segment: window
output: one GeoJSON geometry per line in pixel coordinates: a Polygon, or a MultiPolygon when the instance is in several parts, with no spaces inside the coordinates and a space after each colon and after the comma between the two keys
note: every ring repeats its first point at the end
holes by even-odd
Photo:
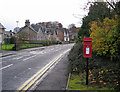
{"type": "Polygon", "coordinates": [[[34,40],[36,40],[36,37],[34,35],[34,40]]]}

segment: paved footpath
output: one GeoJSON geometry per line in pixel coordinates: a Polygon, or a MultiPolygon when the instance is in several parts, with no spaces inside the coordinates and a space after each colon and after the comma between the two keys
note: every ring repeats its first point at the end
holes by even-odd
{"type": "Polygon", "coordinates": [[[45,78],[44,76],[44,79],[40,81],[40,84],[39,82],[35,90],[65,90],[66,88],[68,77],[68,61],[67,57],[68,53],[63,57],[61,59],[56,65],[46,76],[45,78]]]}

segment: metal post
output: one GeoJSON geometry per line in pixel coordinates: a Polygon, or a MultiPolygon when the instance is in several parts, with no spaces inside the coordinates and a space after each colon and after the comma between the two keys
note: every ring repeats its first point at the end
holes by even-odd
{"type": "Polygon", "coordinates": [[[0,44],[1,45],[0,50],[2,50],[2,41],[0,44]]]}
{"type": "Polygon", "coordinates": [[[87,62],[86,63],[86,85],[88,85],[88,70],[89,72],[88,65],[88,58],[86,58],[87,62]]]}
{"type": "Polygon", "coordinates": [[[16,41],[15,44],[15,52],[16,50],[17,47],[16,46],[16,41]]]}

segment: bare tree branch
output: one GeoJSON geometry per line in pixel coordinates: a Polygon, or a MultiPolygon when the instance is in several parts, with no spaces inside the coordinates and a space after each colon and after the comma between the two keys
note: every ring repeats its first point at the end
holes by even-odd
{"type": "Polygon", "coordinates": [[[118,10],[117,12],[115,5],[115,2],[113,2],[113,5],[107,0],[106,1],[114,11],[118,14],[118,10]]]}

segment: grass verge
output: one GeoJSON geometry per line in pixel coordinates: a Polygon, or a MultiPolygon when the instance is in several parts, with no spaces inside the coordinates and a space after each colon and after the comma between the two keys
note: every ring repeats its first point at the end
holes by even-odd
{"type": "MultiPolygon", "coordinates": [[[[15,49],[19,49],[17,50],[21,49],[33,47],[44,46],[41,44],[21,44],[17,45],[17,48],[15,49]]],[[[13,50],[13,47],[16,45],[14,44],[3,44],[2,46],[2,50],[13,50]]]]}
{"type": "Polygon", "coordinates": [[[115,92],[112,88],[102,87],[95,86],[89,85],[87,85],[89,86],[85,85],[86,81],[85,73],[79,74],[81,75],[76,74],[72,73],[74,74],[71,74],[70,81],[69,82],[68,89],[79,90],[94,90],[99,91],[97,90],[104,91],[115,92]]]}
{"type": "Polygon", "coordinates": [[[2,46],[2,50],[12,50],[12,48],[16,45],[14,44],[3,44],[2,46]]]}

